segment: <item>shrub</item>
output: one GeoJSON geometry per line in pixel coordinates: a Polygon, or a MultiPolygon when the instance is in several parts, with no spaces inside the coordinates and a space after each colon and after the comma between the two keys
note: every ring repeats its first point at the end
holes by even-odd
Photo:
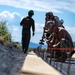
{"type": "Polygon", "coordinates": [[[11,35],[7,27],[7,23],[4,21],[0,21],[0,36],[1,40],[0,38],[0,43],[3,41],[5,43],[11,42],[11,35]]]}

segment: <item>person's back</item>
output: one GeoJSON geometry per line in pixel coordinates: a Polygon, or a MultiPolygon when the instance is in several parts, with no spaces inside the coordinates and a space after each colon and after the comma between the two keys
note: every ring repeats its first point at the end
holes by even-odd
{"type": "Polygon", "coordinates": [[[64,38],[69,41],[69,42],[73,44],[73,43],[72,39],[70,35],[66,29],[62,27],[58,27],[59,30],[58,35],[59,40],[62,40],[60,39],[64,38]]]}
{"type": "Polygon", "coordinates": [[[34,20],[30,17],[28,16],[24,18],[23,19],[20,24],[21,25],[23,25],[23,28],[27,28],[30,29],[31,25],[34,25],[34,20]]]}
{"type": "MultiPolygon", "coordinates": [[[[67,49],[67,58],[69,58],[75,53],[74,48],[73,41],[71,36],[68,32],[68,31],[64,29],[60,30],[60,32],[59,37],[61,33],[62,39],[61,37],[61,42],[60,47],[63,47],[67,49]],[[70,47],[70,52],[69,50],[70,47]]],[[[65,52],[65,51],[64,50],[64,52],[65,52]]]]}
{"type": "MultiPolygon", "coordinates": [[[[53,32],[56,34],[56,38],[59,40],[57,44],[53,44],[55,45],[52,47],[56,48],[60,48],[60,52],[62,52],[62,55],[63,53],[64,57],[62,57],[63,61],[65,61],[67,57],[66,54],[67,56],[66,50],[62,51],[61,50],[63,48],[67,48],[65,49],[72,48],[73,49],[73,44],[72,37],[71,36],[65,28],[61,27],[54,26],[53,28],[53,32]]],[[[70,54],[71,57],[74,52],[75,54],[75,51],[73,50],[70,50],[69,54],[70,54]]],[[[57,53],[58,55],[58,50],[57,53]]],[[[69,50],[68,49],[68,51],[69,51],[69,50]]],[[[61,53],[60,53],[60,54],[61,54],[61,53]]]]}

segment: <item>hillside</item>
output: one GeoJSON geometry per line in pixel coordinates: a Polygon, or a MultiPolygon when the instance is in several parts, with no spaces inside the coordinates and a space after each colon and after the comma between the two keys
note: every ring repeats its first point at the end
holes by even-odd
{"type": "MultiPolygon", "coordinates": [[[[36,48],[41,44],[37,43],[30,42],[29,47],[32,48],[36,48]]],[[[42,48],[47,48],[47,45],[42,45],[42,48]]]]}
{"type": "MultiPolygon", "coordinates": [[[[36,48],[41,44],[37,43],[30,42],[29,47],[30,48],[36,48]]],[[[45,45],[42,45],[42,48],[47,48],[47,47],[46,43],[45,45]]],[[[20,41],[19,43],[21,45],[22,45],[20,41]]]]}
{"type": "MultiPolygon", "coordinates": [[[[41,44],[37,43],[30,42],[29,47],[30,48],[36,48],[41,44]]],[[[47,45],[45,44],[41,46],[43,47],[41,48],[47,48],[47,45]]],[[[75,42],[73,43],[74,45],[75,48],[75,42]]],[[[18,43],[21,45],[21,42],[18,43]]]]}

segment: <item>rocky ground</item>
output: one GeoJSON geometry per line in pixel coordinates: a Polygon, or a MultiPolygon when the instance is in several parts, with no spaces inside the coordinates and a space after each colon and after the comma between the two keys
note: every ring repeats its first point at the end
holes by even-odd
{"type": "Polygon", "coordinates": [[[25,54],[20,50],[22,49],[13,48],[15,47],[11,48],[9,46],[5,46],[1,44],[0,45],[0,75],[19,75],[20,73],[21,68],[25,58],[25,54]]]}
{"type": "MultiPolygon", "coordinates": [[[[13,47],[12,49],[9,45],[7,46],[3,46],[5,45],[0,44],[0,75],[20,75],[20,71],[23,64],[24,60],[26,56],[21,50],[21,49],[13,47]]],[[[70,75],[75,75],[75,64],[71,64],[70,67],[70,75]]],[[[66,75],[67,75],[68,64],[64,63],[63,64],[62,71],[65,72],[66,75]]],[[[74,60],[70,62],[72,63],[75,63],[75,58],[71,59],[74,60]]],[[[60,64],[62,63],[59,63],[58,66],[60,69],[60,64]]],[[[50,60],[49,59],[49,61],[50,61],[50,60]]],[[[52,61],[52,63],[53,63],[53,62],[52,61]]],[[[64,74],[63,73],[63,75],[64,75],[64,74]]]]}

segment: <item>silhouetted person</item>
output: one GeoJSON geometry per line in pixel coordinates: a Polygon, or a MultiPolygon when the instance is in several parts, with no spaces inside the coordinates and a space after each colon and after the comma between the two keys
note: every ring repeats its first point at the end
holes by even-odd
{"type": "Polygon", "coordinates": [[[20,24],[23,28],[22,29],[22,48],[24,53],[26,53],[28,49],[31,36],[31,32],[30,28],[32,27],[32,33],[33,31],[32,35],[34,36],[35,32],[34,34],[35,30],[35,22],[32,17],[34,15],[34,11],[32,10],[31,10],[28,12],[28,16],[22,19],[22,22],[21,20],[20,24]]]}

